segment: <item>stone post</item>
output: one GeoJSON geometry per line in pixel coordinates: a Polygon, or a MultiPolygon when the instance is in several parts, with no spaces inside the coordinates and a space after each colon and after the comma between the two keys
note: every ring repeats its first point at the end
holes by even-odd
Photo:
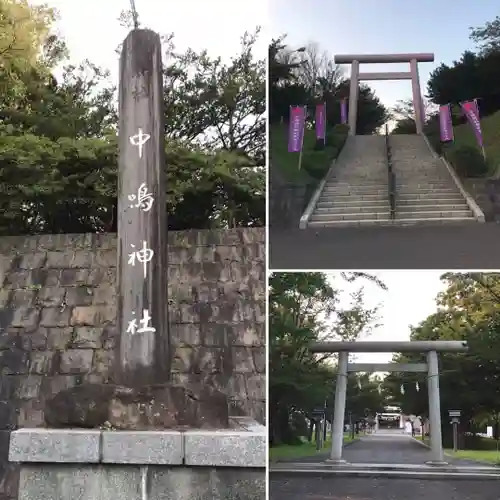
{"type": "Polygon", "coordinates": [[[349,107],[348,113],[349,135],[354,137],[356,134],[357,110],[358,102],[359,80],[359,61],[353,59],[351,66],[350,86],[349,107]]]}
{"type": "Polygon", "coordinates": [[[334,411],[334,416],[332,430],[332,446],[330,460],[328,461],[337,462],[345,462],[342,459],[343,437],[344,431],[344,420],[346,404],[347,381],[348,373],[348,357],[349,353],[346,351],[339,351],[337,380],[335,392],[334,411]]]}
{"type": "Polygon", "coordinates": [[[418,70],[418,63],[416,59],[412,59],[410,62],[410,69],[412,80],[412,85],[413,101],[415,113],[416,130],[417,134],[423,134],[423,125],[424,121],[423,112],[421,91],[420,86],[418,70]]]}
{"type": "Polygon", "coordinates": [[[136,29],[131,31],[124,41],[120,61],[119,108],[118,214],[118,319],[117,323],[118,331],[116,382],[128,386],[142,386],[168,382],[170,377],[171,353],[168,323],[167,270],[167,222],[165,188],[165,179],[162,60],[161,55],[162,49],[159,35],[150,30],[136,29]]]}
{"type": "Polygon", "coordinates": [[[445,464],[442,443],[441,417],[439,385],[439,375],[438,356],[436,351],[431,351],[427,353],[428,367],[428,387],[429,407],[430,441],[432,457],[430,464],[445,464]]]}

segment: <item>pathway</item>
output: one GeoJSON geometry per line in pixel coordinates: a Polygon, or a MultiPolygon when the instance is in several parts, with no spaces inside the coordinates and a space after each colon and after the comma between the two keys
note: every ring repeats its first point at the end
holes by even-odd
{"type": "MultiPolygon", "coordinates": [[[[344,449],[344,458],[347,462],[354,463],[393,464],[424,464],[432,459],[430,449],[417,441],[407,434],[399,430],[380,430],[373,434],[361,437],[360,439],[344,449]]],[[[446,461],[451,464],[462,465],[477,465],[477,462],[455,459],[446,456],[446,461]]]]}
{"type": "Polygon", "coordinates": [[[406,478],[402,479],[381,478],[337,477],[292,477],[285,479],[281,477],[275,479],[271,475],[269,485],[269,500],[276,500],[499,500],[499,481],[473,481],[461,479],[440,480],[427,480],[406,478]]]}
{"type": "MultiPolygon", "coordinates": [[[[343,459],[352,464],[416,464],[424,465],[427,461],[431,460],[431,453],[429,448],[418,442],[410,436],[399,430],[380,430],[373,434],[361,435],[358,440],[346,446],[343,450],[343,459]]],[[[322,462],[329,458],[329,453],[322,453],[311,457],[299,458],[292,461],[300,463],[322,462]]],[[[449,464],[466,466],[469,465],[478,465],[478,463],[470,460],[456,459],[446,456],[446,460],[449,464]]]]}
{"type": "MultiPolygon", "coordinates": [[[[476,480],[460,478],[439,478],[389,477],[385,476],[375,477],[349,477],[342,475],[300,475],[282,473],[270,475],[270,500],[484,500],[499,500],[499,480],[476,480]]],[[[421,466],[431,457],[429,449],[398,430],[387,431],[382,430],[372,435],[361,436],[359,440],[345,447],[343,455],[347,462],[361,464],[401,464],[421,466]]],[[[322,462],[329,456],[325,454],[309,458],[296,459],[296,462],[322,462]]],[[[457,460],[445,457],[450,464],[466,466],[479,464],[466,460],[457,460]]]]}
{"type": "Polygon", "coordinates": [[[500,252],[493,250],[500,247],[500,225],[495,223],[468,223],[452,225],[427,225],[408,227],[384,227],[301,229],[278,230],[270,228],[269,237],[270,269],[465,269],[469,268],[500,269],[500,252]]]}

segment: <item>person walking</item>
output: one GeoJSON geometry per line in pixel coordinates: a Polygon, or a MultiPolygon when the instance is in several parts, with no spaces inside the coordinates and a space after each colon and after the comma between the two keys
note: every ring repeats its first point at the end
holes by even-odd
{"type": "Polygon", "coordinates": [[[412,426],[410,420],[407,420],[405,424],[405,433],[410,434],[411,434],[412,430],[412,426]]]}

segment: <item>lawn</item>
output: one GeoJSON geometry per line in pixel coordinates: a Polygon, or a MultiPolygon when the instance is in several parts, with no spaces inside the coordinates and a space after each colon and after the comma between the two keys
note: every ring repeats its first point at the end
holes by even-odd
{"type": "MultiPolygon", "coordinates": [[[[318,453],[324,453],[329,451],[331,447],[331,439],[327,439],[324,444],[322,449],[318,451],[316,449],[316,443],[305,441],[301,444],[297,445],[282,445],[275,447],[269,448],[269,460],[272,462],[282,460],[288,460],[297,458],[313,456],[318,453]]],[[[344,436],[344,443],[350,442],[353,440],[348,432],[344,436]]],[[[358,438],[354,438],[355,441],[358,438]]]]}
{"type": "MultiPolygon", "coordinates": [[[[490,463],[494,465],[500,465],[500,451],[492,449],[482,450],[476,450],[472,449],[468,450],[459,450],[455,452],[451,449],[444,449],[445,454],[451,457],[460,459],[477,460],[475,461],[490,463]]],[[[416,439],[422,440],[422,436],[417,436],[416,439]]],[[[426,438],[425,443],[429,444],[428,438],[426,438]]]]}
{"type": "MultiPolygon", "coordinates": [[[[491,170],[489,174],[493,175],[500,167],[500,111],[481,119],[481,126],[484,146],[487,160],[491,170]]],[[[456,145],[469,145],[477,147],[477,142],[472,128],[468,122],[454,128],[455,142],[456,145]]]]}
{"type": "Polygon", "coordinates": [[[302,185],[307,184],[317,184],[325,175],[331,165],[333,160],[339,153],[339,145],[343,143],[344,138],[337,134],[327,131],[327,139],[326,148],[319,150],[315,149],[316,143],[316,135],[315,130],[305,130],[301,167],[299,170],[299,153],[288,153],[288,127],[282,124],[271,126],[269,132],[269,151],[271,168],[277,168],[281,175],[286,181],[302,185]]]}
{"type": "MultiPolygon", "coordinates": [[[[288,153],[288,130],[286,126],[282,125],[276,125],[269,128],[269,151],[271,168],[277,168],[285,180],[299,184],[307,184],[314,181],[302,167],[299,171],[298,165],[299,159],[299,153],[288,153]]],[[[303,156],[307,154],[308,148],[314,146],[315,136],[315,131],[311,130],[306,130],[304,140],[303,156]]]]}
{"type": "Polygon", "coordinates": [[[460,450],[456,452],[452,450],[446,449],[445,452],[448,455],[455,458],[467,459],[472,460],[476,460],[480,462],[485,462],[490,463],[494,465],[500,465],[500,452],[493,450],[460,450]]]}

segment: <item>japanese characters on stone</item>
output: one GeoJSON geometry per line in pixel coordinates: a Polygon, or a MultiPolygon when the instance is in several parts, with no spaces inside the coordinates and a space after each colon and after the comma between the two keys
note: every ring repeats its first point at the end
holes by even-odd
{"type": "MultiPolygon", "coordinates": [[[[128,264],[132,266],[142,265],[143,269],[144,278],[147,278],[148,269],[148,265],[154,257],[154,251],[148,247],[148,242],[144,240],[138,245],[131,244],[131,251],[128,255],[128,264]]],[[[149,212],[153,206],[154,200],[153,194],[149,192],[146,183],[142,182],[137,189],[137,193],[128,194],[128,200],[132,202],[130,208],[142,210],[144,212],[149,212]]],[[[143,309],[141,319],[136,318],[136,311],[131,311],[131,318],[128,322],[127,333],[135,334],[148,333],[153,333],[157,330],[150,324],[152,318],[148,309],[143,309]]],[[[137,134],[129,138],[131,144],[137,147],[139,158],[142,159],[144,147],[150,138],[150,135],[143,133],[143,129],[139,128],[137,134]]]]}

